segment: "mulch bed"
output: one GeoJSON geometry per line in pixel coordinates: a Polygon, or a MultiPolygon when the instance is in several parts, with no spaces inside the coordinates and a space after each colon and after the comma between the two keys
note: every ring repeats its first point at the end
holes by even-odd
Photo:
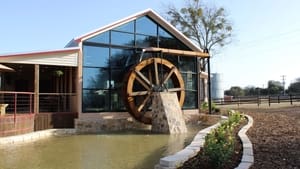
{"type": "MultiPolygon", "coordinates": [[[[254,153],[254,163],[251,169],[300,169],[300,106],[293,106],[295,107],[275,108],[277,109],[272,108],[240,109],[240,111],[244,112],[249,115],[253,117],[254,121],[253,127],[248,130],[247,134],[253,145],[254,153]]],[[[196,157],[192,158],[185,163],[180,169],[196,169],[200,168],[198,154],[196,157]]],[[[240,160],[241,153],[236,153],[232,159],[232,162],[226,165],[223,169],[235,168],[238,164],[240,160]]],[[[239,143],[235,151],[239,151],[242,149],[239,143]]],[[[200,167],[208,169],[207,165],[200,167]]],[[[205,161],[200,162],[205,165],[205,161]]],[[[235,141],[238,143],[240,141],[235,141]]]]}
{"type": "Polygon", "coordinates": [[[254,164],[251,169],[273,168],[271,169],[300,169],[300,107],[286,107],[288,108],[264,109],[242,109],[242,111],[248,114],[253,117],[254,121],[254,125],[247,133],[253,145],[254,153],[254,164]]]}

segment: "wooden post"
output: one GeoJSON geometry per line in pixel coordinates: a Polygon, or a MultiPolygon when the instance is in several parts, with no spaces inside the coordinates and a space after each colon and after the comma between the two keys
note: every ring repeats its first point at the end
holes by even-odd
{"type": "Polygon", "coordinates": [[[290,94],[290,104],[293,105],[292,94],[290,94]]]}
{"type": "Polygon", "coordinates": [[[34,113],[37,114],[39,113],[39,72],[40,66],[36,64],[35,66],[34,64],[34,113]]]}

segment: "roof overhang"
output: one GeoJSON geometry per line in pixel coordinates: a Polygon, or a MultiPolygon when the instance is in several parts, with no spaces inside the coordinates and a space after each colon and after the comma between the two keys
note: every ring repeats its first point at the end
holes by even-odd
{"type": "Polygon", "coordinates": [[[0,63],[9,63],[30,64],[50,65],[69,66],[78,66],[78,55],[80,50],[79,46],[75,48],[68,48],[53,50],[40,51],[30,52],[16,53],[4,54],[0,54],[0,63]]]}

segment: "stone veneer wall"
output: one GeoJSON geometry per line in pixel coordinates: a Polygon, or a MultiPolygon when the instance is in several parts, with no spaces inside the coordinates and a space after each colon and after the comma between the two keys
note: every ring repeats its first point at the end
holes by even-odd
{"type": "Polygon", "coordinates": [[[140,130],[145,129],[150,130],[151,126],[152,125],[146,125],[136,121],[135,119],[129,116],[130,115],[124,117],[124,113],[120,113],[120,116],[123,116],[119,118],[112,116],[105,116],[97,118],[83,118],[75,119],[75,128],[77,133],[96,133],[110,131],[119,131],[132,129],[135,130],[140,130]]]}
{"type": "Polygon", "coordinates": [[[152,130],[153,132],[164,133],[174,134],[179,133],[185,133],[188,131],[187,130],[183,114],[179,103],[177,98],[177,94],[173,92],[156,92],[158,93],[153,93],[152,102],[152,130]]]}
{"type": "MultiPolygon", "coordinates": [[[[78,119],[75,119],[75,128],[78,133],[93,133],[111,131],[117,131],[130,129],[137,130],[145,129],[149,130],[151,129],[151,125],[146,125],[136,121],[129,113],[125,112],[111,112],[107,113],[95,113],[81,114],[78,119]]],[[[186,124],[197,124],[199,120],[202,121],[202,119],[204,124],[207,120],[205,117],[204,120],[201,114],[199,117],[199,113],[197,108],[192,110],[183,110],[183,113],[186,124]]],[[[216,121],[218,121],[219,117],[220,116],[216,116],[216,121]]]]}

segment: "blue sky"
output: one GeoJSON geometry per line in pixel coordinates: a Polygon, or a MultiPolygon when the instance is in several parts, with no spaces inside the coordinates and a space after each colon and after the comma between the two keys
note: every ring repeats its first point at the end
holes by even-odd
{"type": "MultiPolygon", "coordinates": [[[[234,32],[232,43],[221,50],[219,54],[213,57],[212,62],[212,72],[222,73],[224,90],[232,86],[239,86],[244,87],[249,85],[261,87],[266,87],[268,80],[281,80],[282,75],[286,76],[286,86],[296,78],[300,76],[300,49],[300,9],[299,11],[300,1],[296,0],[282,1],[284,0],[253,0],[249,1],[229,0],[211,0],[209,1],[217,6],[223,6],[226,10],[233,24],[234,32]]],[[[130,0],[126,1],[116,0],[105,1],[93,0],[78,1],[70,0],[5,0],[1,2],[0,11],[0,54],[44,50],[59,49],[64,47],[69,40],[103,26],[148,8],[151,8],[161,15],[166,9],[168,4],[172,3],[179,8],[184,5],[184,0],[130,0]]]]}

